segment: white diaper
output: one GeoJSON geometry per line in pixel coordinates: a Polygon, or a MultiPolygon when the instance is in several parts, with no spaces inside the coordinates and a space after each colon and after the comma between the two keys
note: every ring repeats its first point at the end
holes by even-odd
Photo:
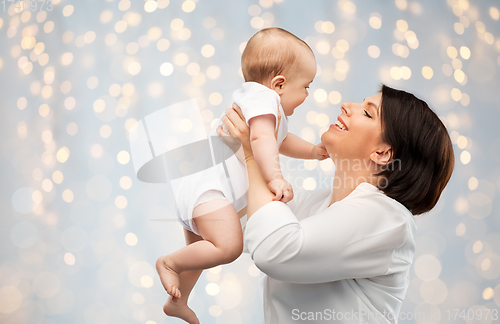
{"type": "MultiPolygon", "coordinates": [[[[230,204],[230,203],[226,198],[223,193],[219,190],[215,190],[211,189],[204,192],[196,201],[194,205],[193,211],[199,205],[217,199],[222,199],[223,201],[216,205],[211,207],[212,209],[214,208],[218,209],[230,204]]],[[[193,217],[197,216],[192,213],[185,213],[185,219],[180,219],[182,225],[188,230],[198,235],[200,235],[193,217]]],[[[200,210],[198,214],[205,214],[210,212],[214,210],[200,210]]]]}

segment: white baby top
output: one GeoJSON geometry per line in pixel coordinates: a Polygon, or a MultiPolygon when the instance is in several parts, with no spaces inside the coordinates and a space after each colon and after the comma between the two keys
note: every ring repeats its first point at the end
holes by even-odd
{"type": "MultiPolygon", "coordinates": [[[[198,172],[170,181],[175,197],[178,216],[182,224],[186,229],[198,234],[195,224],[192,218],[192,212],[199,197],[208,190],[220,190],[233,205],[238,212],[247,205],[247,195],[248,183],[245,165],[233,154],[227,159],[227,150],[216,148],[222,142],[216,131],[217,127],[224,124],[220,121],[214,125],[209,134],[211,161],[206,165],[210,166],[198,172]]],[[[253,117],[272,113],[276,118],[276,123],[278,127],[278,110],[282,115],[278,130],[277,146],[283,141],[288,133],[288,120],[280,103],[280,97],[276,92],[259,83],[251,82],[245,82],[241,88],[233,93],[233,101],[240,107],[247,122],[253,117]]],[[[202,156],[197,159],[210,159],[206,156],[202,156]]],[[[242,226],[245,225],[246,218],[244,216],[242,226]]]]}
{"type": "MultiPolygon", "coordinates": [[[[278,127],[278,109],[281,113],[281,122],[279,126],[277,142],[280,144],[284,140],[288,133],[288,118],[285,114],[281,105],[279,96],[276,92],[265,86],[259,83],[253,82],[244,82],[242,88],[233,92],[233,101],[240,107],[248,125],[249,120],[253,117],[261,115],[271,114],[275,115],[276,121],[276,127],[278,127]]],[[[219,121],[212,129],[209,136],[218,136],[216,130],[219,125],[222,125],[224,130],[227,131],[220,118],[219,121]]],[[[221,117],[225,114],[223,113],[221,117]]]]}
{"type": "Polygon", "coordinates": [[[361,183],[350,195],[330,206],[332,188],[297,193],[288,204],[276,201],[263,206],[248,220],[244,237],[246,245],[257,267],[263,271],[264,296],[263,298],[265,324],[302,323],[396,323],[409,283],[409,273],[415,250],[414,236],[416,231],[416,225],[409,210],[371,184],[361,183]]]}

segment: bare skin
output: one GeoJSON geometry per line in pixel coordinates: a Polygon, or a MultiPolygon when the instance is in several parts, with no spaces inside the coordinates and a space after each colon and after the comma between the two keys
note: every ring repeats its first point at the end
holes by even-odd
{"type": "MultiPolygon", "coordinates": [[[[180,283],[179,287],[180,291],[184,293],[181,298],[170,296],[168,300],[164,305],[163,309],[166,315],[173,317],[177,317],[191,324],[199,324],[199,321],[196,315],[187,305],[188,298],[191,291],[202,272],[202,270],[185,271],[179,275],[179,279],[180,283]]],[[[186,239],[186,246],[198,241],[203,240],[203,238],[185,229],[184,228],[185,241],[186,239]]],[[[159,271],[163,271],[162,266],[159,271]]]]}
{"type": "Polygon", "coordinates": [[[199,323],[194,312],[187,305],[187,299],[192,289],[203,269],[211,268],[215,266],[232,262],[241,254],[243,247],[243,241],[240,218],[234,207],[225,200],[227,204],[221,204],[222,199],[217,199],[200,205],[193,211],[193,218],[201,236],[195,234],[185,230],[187,246],[171,254],[157,258],[156,267],[162,283],[168,294],[172,296],[164,306],[164,310],[167,315],[181,318],[189,323],[199,323]],[[200,213],[201,207],[205,208],[204,212],[200,213]]]}

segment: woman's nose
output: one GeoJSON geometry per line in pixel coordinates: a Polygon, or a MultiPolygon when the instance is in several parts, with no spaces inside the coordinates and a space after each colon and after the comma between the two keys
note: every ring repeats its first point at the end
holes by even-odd
{"type": "Polygon", "coordinates": [[[341,110],[348,116],[352,115],[351,114],[352,103],[350,102],[343,102],[341,105],[341,110]]]}

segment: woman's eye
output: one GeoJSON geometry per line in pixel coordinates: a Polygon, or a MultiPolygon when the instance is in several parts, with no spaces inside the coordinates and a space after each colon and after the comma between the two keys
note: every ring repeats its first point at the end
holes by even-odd
{"type": "Polygon", "coordinates": [[[370,118],[372,118],[372,116],[368,114],[369,113],[365,110],[364,109],[365,115],[366,116],[370,118]]]}

